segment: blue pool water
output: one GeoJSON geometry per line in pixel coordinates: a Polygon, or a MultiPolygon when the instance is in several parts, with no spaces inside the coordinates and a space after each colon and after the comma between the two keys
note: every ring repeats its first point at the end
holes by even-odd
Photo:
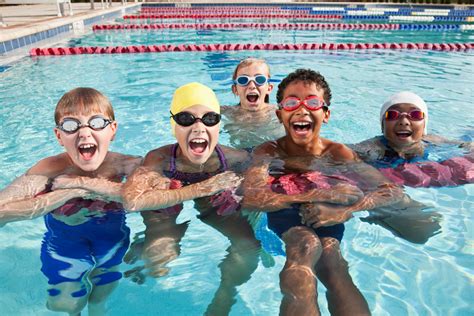
{"type": "MultiPolygon", "coordinates": [[[[297,68],[313,68],[326,76],[333,92],[331,121],[322,130],[323,136],[345,143],[354,143],[379,134],[378,113],[380,105],[388,95],[401,90],[411,90],[422,96],[430,106],[430,131],[452,139],[472,139],[474,126],[474,98],[472,84],[474,73],[474,52],[380,51],[289,51],[240,51],[236,52],[171,53],[115,55],[88,55],[22,59],[0,74],[0,166],[0,188],[4,187],[40,159],[61,152],[52,132],[54,107],[63,93],[77,86],[93,86],[111,98],[119,125],[119,131],[111,150],[143,156],[148,150],[174,141],[169,130],[168,108],[174,89],[183,83],[198,81],[207,84],[215,90],[222,104],[234,104],[238,101],[231,93],[229,80],[238,61],[249,56],[265,58],[269,63],[273,77],[280,78],[297,68]]],[[[412,244],[394,236],[384,228],[353,219],[347,223],[345,236],[341,247],[355,282],[366,298],[374,315],[473,315],[473,234],[474,184],[452,188],[406,189],[411,197],[430,206],[443,215],[442,232],[423,245],[412,244]]],[[[182,254],[170,264],[171,271],[168,276],[157,279],[148,279],[140,286],[124,278],[108,300],[110,315],[202,315],[213,296],[219,283],[220,274],[218,266],[224,257],[229,244],[226,238],[197,219],[192,203],[187,202],[179,222],[190,220],[190,225],[182,242],[182,254]]],[[[124,45],[170,43],[281,42],[285,41],[304,42],[400,42],[431,41],[435,42],[472,41],[472,32],[447,32],[405,33],[398,31],[371,32],[319,31],[254,31],[227,31],[168,30],[147,32],[128,31],[92,33],[71,41],[70,45],[124,45]]],[[[40,271],[40,245],[45,230],[42,218],[36,220],[12,223],[0,228],[0,311],[2,315],[54,315],[45,308],[46,280],[40,271]]],[[[230,315],[274,315],[278,313],[281,296],[278,284],[278,274],[284,262],[284,256],[275,256],[275,267],[265,267],[261,262],[248,282],[238,288],[237,301],[230,315]]],[[[127,219],[133,235],[144,230],[139,214],[131,214],[127,219]]],[[[320,304],[324,315],[328,315],[323,286],[319,286],[320,304]]],[[[230,144],[230,137],[224,130],[221,135],[222,144],[230,144]]],[[[122,264],[121,271],[130,270],[135,265],[122,264]]],[[[275,92],[270,100],[275,103],[275,92]]]]}

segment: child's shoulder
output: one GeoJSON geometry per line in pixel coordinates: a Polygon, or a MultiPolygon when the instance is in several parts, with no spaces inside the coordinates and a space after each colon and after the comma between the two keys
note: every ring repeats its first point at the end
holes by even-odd
{"type": "Polygon", "coordinates": [[[174,144],[169,144],[149,151],[145,156],[143,164],[146,165],[155,165],[163,163],[165,161],[169,161],[170,158],[173,154],[173,148],[174,144]]]}
{"type": "Polygon", "coordinates": [[[118,173],[126,174],[130,174],[138,167],[139,167],[142,162],[143,158],[140,156],[129,155],[115,152],[108,152],[108,158],[105,162],[109,161],[112,166],[120,172],[118,173]]]}
{"type": "Polygon", "coordinates": [[[367,161],[373,161],[377,160],[382,157],[387,149],[383,136],[377,136],[372,138],[368,139],[356,144],[352,144],[350,147],[359,155],[362,160],[367,161]]]}
{"type": "Polygon", "coordinates": [[[49,178],[53,178],[60,174],[64,173],[71,165],[70,159],[68,157],[66,153],[62,153],[57,155],[48,157],[40,160],[26,172],[26,175],[41,175],[46,176],[49,178]]]}
{"type": "Polygon", "coordinates": [[[247,151],[230,147],[229,146],[219,145],[225,156],[227,161],[231,163],[241,163],[246,161],[249,160],[250,155],[247,151]]]}
{"type": "Polygon", "coordinates": [[[332,159],[336,160],[337,161],[353,161],[357,160],[357,156],[355,152],[345,145],[341,143],[339,143],[326,139],[324,140],[326,149],[324,151],[324,155],[330,155],[332,159]]]}
{"type": "Polygon", "coordinates": [[[279,146],[278,142],[282,139],[278,139],[280,140],[274,140],[265,142],[256,147],[253,151],[254,156],[255,155],[274,155],[278,152],[279,146]]]}

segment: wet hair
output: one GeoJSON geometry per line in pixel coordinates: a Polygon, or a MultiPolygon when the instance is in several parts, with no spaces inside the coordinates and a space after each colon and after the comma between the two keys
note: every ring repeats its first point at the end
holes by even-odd
{"type": "MultiPolygon", "coordinates": [[[[233,82],[237,77],[237,76],[239,69],[249,66],[256,63],[258,64],[262,64],[266,66],[268,74],[267,74],[269,78],[271,76],[270,71],[270,69],[268,65],[264,59],[260,59],[251,57],[249,57],[240,61],[236,68],[235,69],[232,78],[233,82]]],[[[266,93],[264,101],[265,103],[269,103],[269,95],[267,94],[266,93]]],[[[235,86],[234,82],[232,86],[235,86]]]]}
{"type": "Polygon", "coordinates": [[[286,77],[282,80],[278,86],[276,97],[278,103],[283,102],[283,97],[284,91],[290,83],[297,82],[301,81],[307,84],[315,83],[318,88],[322,88],[324,92],[323,99],[329,107],[332,95],[331,91],[327,82],[325,78],[320,73],[310,69],[298,69],[291,73],[286,77]]]}
{"type": "Polygon", "coordinates": [[[55,123],[59,125],[61,118],[72,115],[89,115],[93,113],[102,113],[106,115],[108,119],[115,120],[114,112],[111,104],[107,97],[95,89],[84,87],[78,87],[64,94],[59,101],[56,107],[54,115],[55,123]]]}

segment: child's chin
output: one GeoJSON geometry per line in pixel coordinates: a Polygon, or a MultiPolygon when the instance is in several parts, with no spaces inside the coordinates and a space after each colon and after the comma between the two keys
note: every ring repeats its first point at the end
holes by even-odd
{"type": "Polygon", "coordinates": [[[82,170],[88,172],[92,172],[97,170],[103,162],[104,159],[96,159],[95,160],[94,158],[88,161],[81,160],[75,162],[77,166],[78,167],[82,170]]]}
{"type": "Polygon", "coordinates": [[[95,164],[96,163],[92,164],[81,164],[77,166],[82,170],[86,172],[92,172],[97,170],[100,166],[100,164],[95,164]]]}

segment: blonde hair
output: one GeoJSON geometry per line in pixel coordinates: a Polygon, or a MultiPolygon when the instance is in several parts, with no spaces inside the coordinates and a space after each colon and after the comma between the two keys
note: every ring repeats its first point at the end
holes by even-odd
{"type": "MultiPolygon", "coordinates": [[[[270,70],[269,66],[268,65],[264,59],[260,59],[251,57],[249,57],[240,61],[236,68],[235,69],[232,78],[233,82],[237,77],[238,72],[241,68],[249,66],[253,64],[260,64],[265,65],[267,70],[268,74],[267,74],[269,78],[271,77],[270,70]]],[[[269,96],[267,93],[265,96],[264,102],[269,103],[269,96]]],[[[233,83],[232,86],[235,86],[235,83],[233,83]]]]}
{"type": "Polygon", "coordinates": [[[94,113],[104,113],[110,120],[115,120],[114,112],[111,104],[108,98],[96,89],[85,87],[78,87],[64,94],[58,102],[56,107],[54,116],[56,124],[59,124],[61,119],[66,116],[82,114],[83,115],[88,115],[94,113]]]}

